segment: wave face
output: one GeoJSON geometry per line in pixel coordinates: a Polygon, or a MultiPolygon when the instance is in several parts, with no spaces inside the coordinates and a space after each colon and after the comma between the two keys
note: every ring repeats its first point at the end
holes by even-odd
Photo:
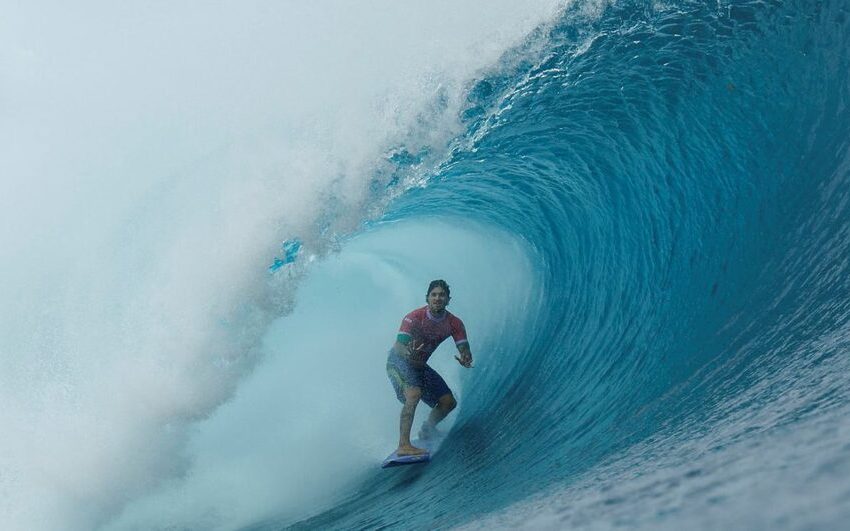
{"type": "MultiPolygon", "coordinates": [[[[593,15],[574,5],[548,33],[546,45],[499,74],[480,80],[469,93],[467,128],[425,187],[408,192],[391,206],[387,219],[414,219],[426,216],[473,221],[512,234],[527,244],[539,297],[509,309],[530,324],[471,329],[474,351],[481,351],[479,368],[463,377],[463,398],[455,427],[428,467],[370,474],[344,502],[307,520],[266,523],[257,527],[336,528],[440,528],[454,526],[609,527],[621,524],[659,528],[732,527],[773,528],[840,527],[850,508],[848,365],[850,326],[850,22],[843,2],[739,2],[618,2],[593,15]]],[[[491,305],[490,291],[475,294],[475,305],[491,305]]],[[[508,288],[497,282],[491,292],[508,288]]]]}

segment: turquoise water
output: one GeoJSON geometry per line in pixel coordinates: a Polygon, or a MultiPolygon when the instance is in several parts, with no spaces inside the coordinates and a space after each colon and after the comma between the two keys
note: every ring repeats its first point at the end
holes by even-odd
{"type": "Polygon", "coordinates": [[[409,191],[392,203],[384,218],[461,217],[514,234],[528,245],[541,298],[515,311],[532,315],[530,327],[480,331],[500,367],[467,377],[457,423],[432,463],[423,469],[376,472],[352,489],[349,500],[306,520],[273,522],[256,528],[444,528],[458,525],[569,528],[645,527],[649,528],[838,529],[850,512],[848,364],[850,324],[850,22],[843,2],[617,2],[592,20],[571,9],[546,33],[545,44],[495,76],[479,80],[469,92],[465,131],[422,188],[409,191]]]}

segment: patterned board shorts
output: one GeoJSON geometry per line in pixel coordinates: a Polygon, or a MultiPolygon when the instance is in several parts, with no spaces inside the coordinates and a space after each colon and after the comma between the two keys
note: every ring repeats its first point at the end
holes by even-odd
{"type": "Polygon", "coordinates": [[[391,350],[388,357],[386,366],[387,374],[400,402],[405,403],[404,392],[404,387],[418,387],[422,389],[421,400],[431,407],[435,407],[441,397],[447,394],[451,394],[451,390],[441,376],[427,364],[421,367],[414,366],[391,350]]]}

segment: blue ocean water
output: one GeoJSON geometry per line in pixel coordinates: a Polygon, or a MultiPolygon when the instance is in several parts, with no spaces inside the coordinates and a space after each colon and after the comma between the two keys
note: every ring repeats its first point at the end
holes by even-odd
{"type": "MultiPolygon", "coordinates": [[[[516,51],[499,72],[474,83],[463,115],[466,130],[454,140],[449,153],[429,170],[427,182],[396,197],[378,223],[419,220],[477,224],[510,234],[525,243],[539,291],[533,300],[509,309],[530,324],[472,331],[490,366],[462,376],[463,395],[456,422],[430,466],[365,473],[336,504],[311,516],[260,521],[250,529],[426,529],[455,527],[642,528],[839,529],[850,516],[850,360],[850,14],[844,2],[765,1],[663,2],[620,1],[588,16],[585,4],[575,4],[525,48],[516,51]]],[[[477,293],[473,305],[488,305],[488,293],[477,293]]],[[[417,159],[397,158],[399,173],[417,159]]]]}

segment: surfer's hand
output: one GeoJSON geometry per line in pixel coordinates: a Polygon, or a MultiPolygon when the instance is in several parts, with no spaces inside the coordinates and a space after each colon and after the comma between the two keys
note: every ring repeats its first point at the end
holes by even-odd
{"type": "Polygon", "coordinates": [[[472,368],[473,366],[471,354],[468,352],[463,352],[460,357],[456,355],[455,358],[461,365],[467,368],[472,368]]]}
{"type": "Polygon", "coordinates": [[[424,341],[416,342],[415,340],[411,340],[411,342],[407,345],[410,356],[414,356],[418,354],[419,350],[424,346],[424,341]]]}

